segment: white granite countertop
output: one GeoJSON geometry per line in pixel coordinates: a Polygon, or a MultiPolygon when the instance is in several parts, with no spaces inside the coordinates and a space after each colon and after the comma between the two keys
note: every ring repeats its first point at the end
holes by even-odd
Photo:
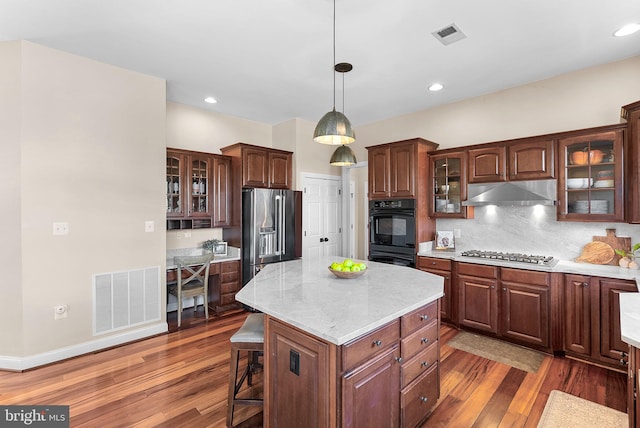
{"type": "MultiPolygon", "coordinates": [[[[184,256],[203,255],[205,251],[201,248],[185,248],[183,249],[171,249],[167,250],[166,255],[166,270],[173,269],[177,267],[174,262],[174,256],[184,256]]],[[[235,260],[240,260],[240,249],[235,247],[227,247],[227,255],[215,255],[212,263],[218,263],[226,261],[235,260]]]]}
{"type": "Polygon", "coordinates": [[[637,270],[608,265],[598,265],[587,263],[579,263],[571,261],[561,260],[552,266],[541,265],[481,258],[460,256],[461,252],[452,252],[432,250],[419,252],[418,256],[441,258],[453,260],[459,262],[463,262],[513,268],[520,269],[542,271],[606,277],[611,278],[634,280],[640,284],[640,270],[637,270]]]}
{"type": "Polygon", "coordinates": [[[443,296],[443,278],[411,268],[366,261],[368,267],[364,274],[355,279],[339,279],[328,270],[328,266],[339,258],[324,257],[310,260],[301,259],[268,265],[236,294],[236,300],[336,345],[341,345],[443,296]]]}
{"type": "Polygon", "coordinates": [[[624,342],[637,348],[640,348],[640,293],[620,293],[620,300],[621,332],[622,339],[624,342]]]}

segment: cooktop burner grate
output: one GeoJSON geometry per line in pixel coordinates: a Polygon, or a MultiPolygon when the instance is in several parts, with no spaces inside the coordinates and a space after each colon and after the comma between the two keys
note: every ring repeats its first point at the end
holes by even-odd
{"type": "Polygon", "coordinates": [[[554,259],[552,256],[530,255],[519,253],[509,253],[492,251],[468,250],[461,253],[462,256],[492,259],[507,261],[526,263],[544,265],[549,265],[553,263],[554,259]]]}

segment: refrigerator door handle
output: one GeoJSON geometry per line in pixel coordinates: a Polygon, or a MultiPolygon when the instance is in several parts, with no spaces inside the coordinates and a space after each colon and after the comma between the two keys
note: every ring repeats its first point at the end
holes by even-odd
{"type": "Polygon", "coordinates": [[[283,242],[282,241],[282,216],[283,218],[282,210],[283,206],[282,196],[276,194],[275,199],[275,214],[276,244],[275,255],[281,255],[282,253],[283,242]]]}
{"type": "Polygon", "coordinates": [[[280,236],[280,253],[283,257],[286,252],[286,230],[285,228],[286,224],[285,219],[286,221],[286,195],[281,195],[280,218],[279,230],[280,236]]]}

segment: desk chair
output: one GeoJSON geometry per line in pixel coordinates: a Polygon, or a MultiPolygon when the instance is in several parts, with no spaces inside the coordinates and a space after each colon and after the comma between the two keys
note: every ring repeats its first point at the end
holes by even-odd
{"type": "Polygon", "coordinates": [[[262,313],[249,314],[242,326],[230,339],[231,345],[230,379],[229,384],[227,426],[233,428],[233,414],[235,405],[263,405],[263,399],[250,398],[244,399],[237,398],[237,394],[242,386],[245,380],[247,380],[247,385],[252,387],[252,375],[261,366],[258,362],[259,355],[263,355],[264,343],[264,317],[262,313]],[[238,365],[241,351],[248,351],[248,356],[247,365],[238,381],[238,365]]]}
{"type": "Polygon", "coordinates": [[[194,312],[197,308],[197,297],[202,294],[205,316],[208,320],[208,288],[210,264],[213,259],[214,253],[198,256],[178,256],[174,257],[174,262],[177,267],[177,280],[167,284],[168,292],[176,296],[178,303],[178,327],[181,327],[181,316],[183,308],[182,298],[194,297],[194,312]]]}

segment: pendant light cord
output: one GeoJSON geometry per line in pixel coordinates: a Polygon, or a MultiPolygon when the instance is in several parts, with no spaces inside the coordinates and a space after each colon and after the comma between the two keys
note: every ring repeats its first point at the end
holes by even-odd
{"type": "Polygon", "coordinates": [[[336,81],[335,77],[336,51],[336,0],[334,0],[333,3],[333,62],[332,66],[333,72],[333,109],[335,112],[336,96],[336,81]]]}

